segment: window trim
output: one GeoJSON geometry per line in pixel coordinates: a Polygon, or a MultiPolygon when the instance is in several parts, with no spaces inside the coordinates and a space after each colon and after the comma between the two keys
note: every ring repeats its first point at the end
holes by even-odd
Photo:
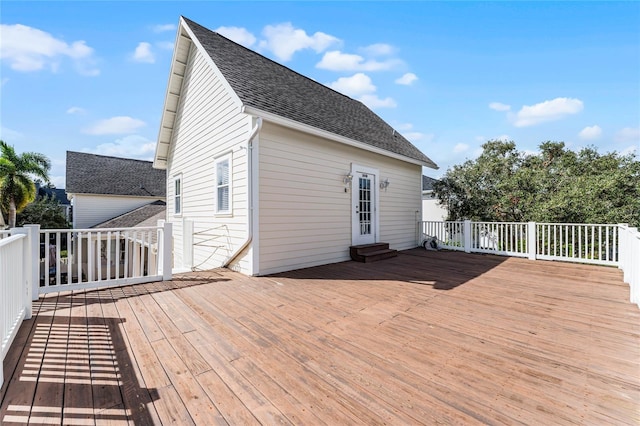
{"type": "Polygon", "coordinates": [[[173,182],[173,205],[174,213],[173,211],[174,216],[178,217],[182,216],[183,212],[183,205],[184,187],[183,183],[182,174],[174,175],[173,182]],[[176,195],[176,184],[179,184],[180,193],[176,195]],[[177,205],[179,209],[175,209],[177,205]]]}
{"type": "Polygon", "coordinates": [[[232,170],[233,164],[231,151],[219,156],[214,159],[214,185],[215,189],[214,198],[214,213],[218,216],[233,216],[233,174],[232,170]],[[219,189],[226,185],[218,185],[218,165],[226,161],[228,162],[228,182],[226,186],[228,189],[228,210],[220,210],[218,201],[219,189]]]}

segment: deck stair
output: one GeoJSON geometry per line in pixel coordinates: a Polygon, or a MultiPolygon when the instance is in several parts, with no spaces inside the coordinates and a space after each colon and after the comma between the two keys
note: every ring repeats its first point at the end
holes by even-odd
{"type": "Polygon", "coordinates": [[[395,257],[397,256],[397,250],[390,249],[388,243],[375,243],[369,244],[350,246],[350,258],[355,261],[367,263],[395,257]]]}

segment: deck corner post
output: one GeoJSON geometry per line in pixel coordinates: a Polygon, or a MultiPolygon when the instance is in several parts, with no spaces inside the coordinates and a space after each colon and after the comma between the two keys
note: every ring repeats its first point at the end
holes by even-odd
{"type": "Polygon", "coordinates": [[[172,223],[170,222],[165,222],[163,226],[162,254],[162,267],[163,281],[170,281],[172,278],[172,246],[173,248],[172,223]]]}
{"type": "Polygon", "coordinates": [[[531,221],[527,223],[527,247],[528,259],[532,260],[536,260],[537,256],[537,238],[536,231],[537,227],[535,222],[531,221]]]}
{"type": "Polygon", "coordinates": [[[464,252],[466,253],[470,253],[471,251],[471,243],[472,239],[471,230],[471,221],[469,220],[464,220],[463,228],[464,242],[464,252]]]}

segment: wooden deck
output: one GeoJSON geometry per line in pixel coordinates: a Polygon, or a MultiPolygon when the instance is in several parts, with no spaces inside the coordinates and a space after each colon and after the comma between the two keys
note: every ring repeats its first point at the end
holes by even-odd
{"type": "Polygon", "coordinates": [[[105,290],[51,295],[37,302],[33,319],[25,322],[5,362],[0,421],[3,425],[22,424],[228,424],[546,424],[640,424],[640,309],[628,302],[628,290],[616,268],[599,267],[416,249],[403,252],[396,258],[372,264],[349,262],[253,279],[224,269],[178,276],[172,281],[105,290]]]}

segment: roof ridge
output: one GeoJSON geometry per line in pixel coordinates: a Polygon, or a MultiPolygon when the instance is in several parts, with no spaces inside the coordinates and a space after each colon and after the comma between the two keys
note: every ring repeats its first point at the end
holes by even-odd
{"type": "Polygon", "coordinates": [[[356,102],[362,103],[366,107],[362,102],[336,90],[287,66],[282,64],[243,45],[232,40],[216,31],[211,30],[198,23],[183,16],[182,17],[184,20],[196,25],[211,33],[215,34],[220,37],[230,42],[255,55],[258,55],[266,59],[272,63],[282,68],[284,68],[306,79],[313,83],[321,86],[325,89],[335,92],[337,94],[347,98],[356,102]]]}
{"type": "Polygon", "coordinates": [[[89,155],[97,157],[108,158],[119,160],[134,161],[148,163],[153,163],[153,161],[139,159],[123,157],[119,157],[110,155],[106,155],[91,153],[86,152],[76,151],[67,150],[68,153],[78,154],[85,155],[89,155]]]}

